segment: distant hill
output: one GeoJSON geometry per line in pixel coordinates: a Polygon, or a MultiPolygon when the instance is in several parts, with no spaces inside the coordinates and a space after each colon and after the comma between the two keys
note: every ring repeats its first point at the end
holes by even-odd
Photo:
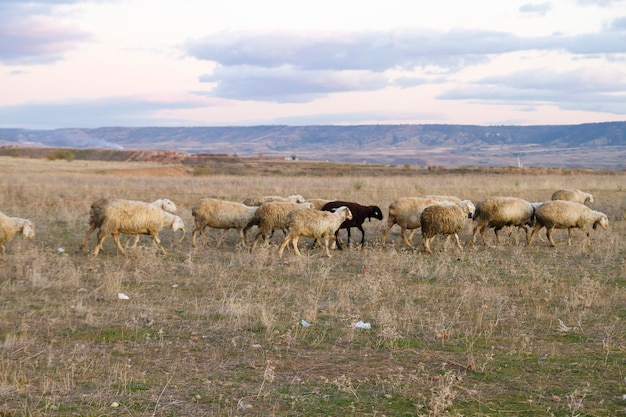
{"type": "Polygon", "coordinates": [[[0,146],[15,146],[122,149],[129,150],[167,150],[190,154],[221,154],[243,156],[267,156],[315,160],[434,166],[545,166],[624,169],[626,157],[626,122],[610,122],[574,125],[516,126],[432,125],[298,126],[202,127],[107,127],[92,129],[71,128],[50,130],[0,129],[0,146]]]}

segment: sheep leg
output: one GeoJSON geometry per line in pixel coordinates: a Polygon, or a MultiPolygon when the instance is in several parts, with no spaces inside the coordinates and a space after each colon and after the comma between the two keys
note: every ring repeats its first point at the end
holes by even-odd
{"type": "Polygon", "coordinates": [[[473,230],[472,238],[470,243],[473,247],[475,245],[478,233],[479,233],[480,225],[476,225],[473,230]]]}
{"type": "Polygon", "coordinates": [[[192,247],[195,248],[196,248],[196,236],[198,232],[198,228],[197,227],[193,229],[192,236],[192,247]]]}
{"type": "Polygon", "coordinates": [[[238,229],[239,237],[240,235],[241,242],[244,247],[248,246],[247,245],[244,232],[243,233],[243,229],[238,229]]]}
{"type": "Polygon", "coordinates": [[[341,240],[338,236],[339,232],[339,228],[334,234],[334,238],[336,243],[336,246],[338,250],[342,250],[341,241],[341,240]]]}
{"type": "Polygon", "coordinates": [[[300,236],[295,236],[293,237],[292,238],[292,245],[297,256],[302,256],[298,248],[298,244],[300,239],[300,236]]]}
{"type": "MultiPolygon", "coordinates": [[[[458,235],[456,232],[454,235],[458,248],[462,250],[462,248],[463,248],[458,235]]],[[[448,236],[449,238],[449,235],[448,236]]]]}
{"type": "Polygon", "coordinates": [[[115,231],[112,234],[114,241],[119,251],[123,254],[125,254],[125,251],[121,244],[120,239],[119,232],[115,231]]]}
{"type": "Polygon", "coordinates": [[[325,250],[327,257],[331,258],[332,256],[329,249],[329,245],[330,237],[326,235],[324,238],[325,250]]]}
{"type": "Polygon", "coordinates": [[[538,224],[533,228],[533,230],[530,236],[528,237],[527,235],[527,246],[530,246],[531,243],[534,238],[543,226],[542,226],[538,224]]]}
{"type": "Polygon", "coordinates": [[[500,243],[498,232],[503,228],[501,227],[496,226],[494,229],[495,238],[496,242],[496,246],[498,246],[500,243]]]}
{"type": "Polygon", "coordinates": [[[383,232],[383,237],[382,235],[381,243],[382,247],[385,247],[386,243],[387,235],[391,228],[395,225],[395,221],[389,218],[387,226],[383,232]]]}
{"type": "Polygon", "coordinates": [[[3,257],[6,253],[6,247],[2,244],[0,244],[0,247],[3,257]]]}
{"type": "Polygon", "coordinates": [[[361,246],[363,246],[365,242],[365,237],[364,230],[362,226],[362,225],[359,226],[358,227],[357,225],[358,231],[359,229],[362,234],[361,246]]]}
{"type": "Polygon", "coordinates": [[[165,249],[162,245],[159,237],[158,234],[151,234],[153,245],[157,248],[161,250],[163,254],[166,254],[166,250],[165,249]]]}
{"type": "Polygon", "coordinates": [[[279,253],[278,251],[279,257],[282,257],[284,249],[289,243],[292,239],[291,235],[287,235],[284,239],[279,249],[279,253]]]}
{"type": "Polygon", "coordinates": [[[415,234],[416,229],[412,229],[408,238],[407,239],[406,232],[407,228],[402,228],[401,233],[401,235],[406,245],[410,247],[410,248],[414,248],[413,244],[411,242],[414,232],[415,234]]]}
{"type": "Polygon", "coordinates": [[[224,240],[225,236],[229,229],[224,229],[221,235],[216,244],[216,248],[219,247],[223,240],[224,240]]]}
{"type": "MultiPolygon", "coordinates": [[[[140,237],[140,235],[138,234],[134,236],[134,242],[132,246],[132,248],[136,248],[138,244],[140,237]]],[[[128,245],[131,239],[131,236],[129,234],[127,241],[126,246],[128,249],[128,245]]]]}
{"type": "Polygon", "coordinates": [[[97,243],[94,249],[93,256],[96,257],[98,256],[99,252],[102,248],[104,240],[105,240],[108,235],[102,233],[102,230],[100,230],[97,235],[98,242],[97,243]]]}
{"type": "Polygon", "coordinates": [[[201,226],[196,224],[196,226],[192,234],[192,247],[196,249],[196,236],[198,233],[202,237],[206,244],[206,245],[210,247],[210,242],[208,238],[204,233],[205,227],[207,226],[201,226]]]}
{"type": "Polygon", "coordinates": [[[553,227],[550,227],[546,228],[546,234],[550,243],[550,244],[552,247],[556,247],[556,245],[552,237],[552,232],[554,228],[553,227]]]}
{"type": "Polygon", "coordinates": [[[89,238],[92,233],[94,232],[97,227],[95,224],[91,224],[90,222],[90,227],[88,231],[87,231],[85,235],[82,243],[80,249],[84,251],[87,247],[89,238]]]}
{"type": "Polygon", "coordinates": [[[433,238],[431,237],[432,238],[423,237],[423,239],[425,250],[427,253],[432,254],[432,251],[430,247],[430,242],[431,242],[433,238]]]}

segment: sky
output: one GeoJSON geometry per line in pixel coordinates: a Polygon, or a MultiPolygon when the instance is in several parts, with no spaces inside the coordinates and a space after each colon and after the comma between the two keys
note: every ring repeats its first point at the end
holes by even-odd
{"type": "Polygon", "coordinates": [[[626,120],[626,0],[440,0],[428,2],[412,0],[264,0],[0,0],[0,128],[24,128],[33,129],[162,126],[332,125],[385,124],[556,125],[626,120]]]}

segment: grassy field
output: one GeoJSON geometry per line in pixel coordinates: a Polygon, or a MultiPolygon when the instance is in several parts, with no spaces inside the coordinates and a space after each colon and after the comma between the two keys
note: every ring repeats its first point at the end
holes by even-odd
{"type": "MultiPolygon", "coordinates": [[[[465,170],[423,169],[322,164],[219,165],[193,168],[142,163],[113,163],[0,157],[0,212],[33,220],[37,234],[33,242],[17,237],[9,243],[0,267],[0,416],[84,415],[89,416],[330,416],[613,416],[626,414],[626,171],[465,170]],[[450,194],[476,201],[487,196],[510,195],[543,202],[558,188],[581,188],[595,195],[593,208],[609,215],[610,230],[591,231],[591,246],[582,232],[575,230],[572,246],[566,244],[567,231],[555,231],[556,249],[537,239],[527,248],[523,231],[516,241],[495,247],[443,245],[443,238],[435,239],[432,255],[426,255],[417,232],[415,251],[405,248],[395,226],[384,249],[380,245],[389,204],[398,197],[428,194],[450,194]],[[289,251],[279,260],[276,253],[282,234],[276,232],[271,245],[251,252],[240,245],[234,230],[219,248],[202,246],[192,250],[190,240],[193,223],[190,208],[200,197],[217,197],[237,201],[256,195],[293,195],[350,200],[381,206],[385,220],[366,223],[366,247],[351,247],[326,258],[321,250],[304,247],[301,259],[289,251]],[[160,234],[168,254],[155,253],[146,237],[123,257],[108,238],[99,257],[78,250],[88,224],[89,204],[100,197],[152,200],[166,196],[176,202],[189,231],[184,241],[167,229],[160,234]],[[358,320],[372,324],[369,330],[354,327],[358,320]],[[118,300],[118,293],[128,294],[129,300],[118,300]]],[[[469,242],[473,225],[469,220],[461,241],[469,242]]],[[[222,231],[206,230],[213,242],[222,231]]]]}

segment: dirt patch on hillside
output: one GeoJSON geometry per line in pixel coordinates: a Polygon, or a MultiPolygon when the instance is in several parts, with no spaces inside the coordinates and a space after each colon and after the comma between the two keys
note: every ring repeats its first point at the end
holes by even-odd
{"type": "Polygon", "coordinates": [[[178,177],[184,177],[192,175],[185,167],[156,167],[154,168],[123,169],[119,169],[107,171],[107,175],[130,176],[155,176],[178,177]]]}

